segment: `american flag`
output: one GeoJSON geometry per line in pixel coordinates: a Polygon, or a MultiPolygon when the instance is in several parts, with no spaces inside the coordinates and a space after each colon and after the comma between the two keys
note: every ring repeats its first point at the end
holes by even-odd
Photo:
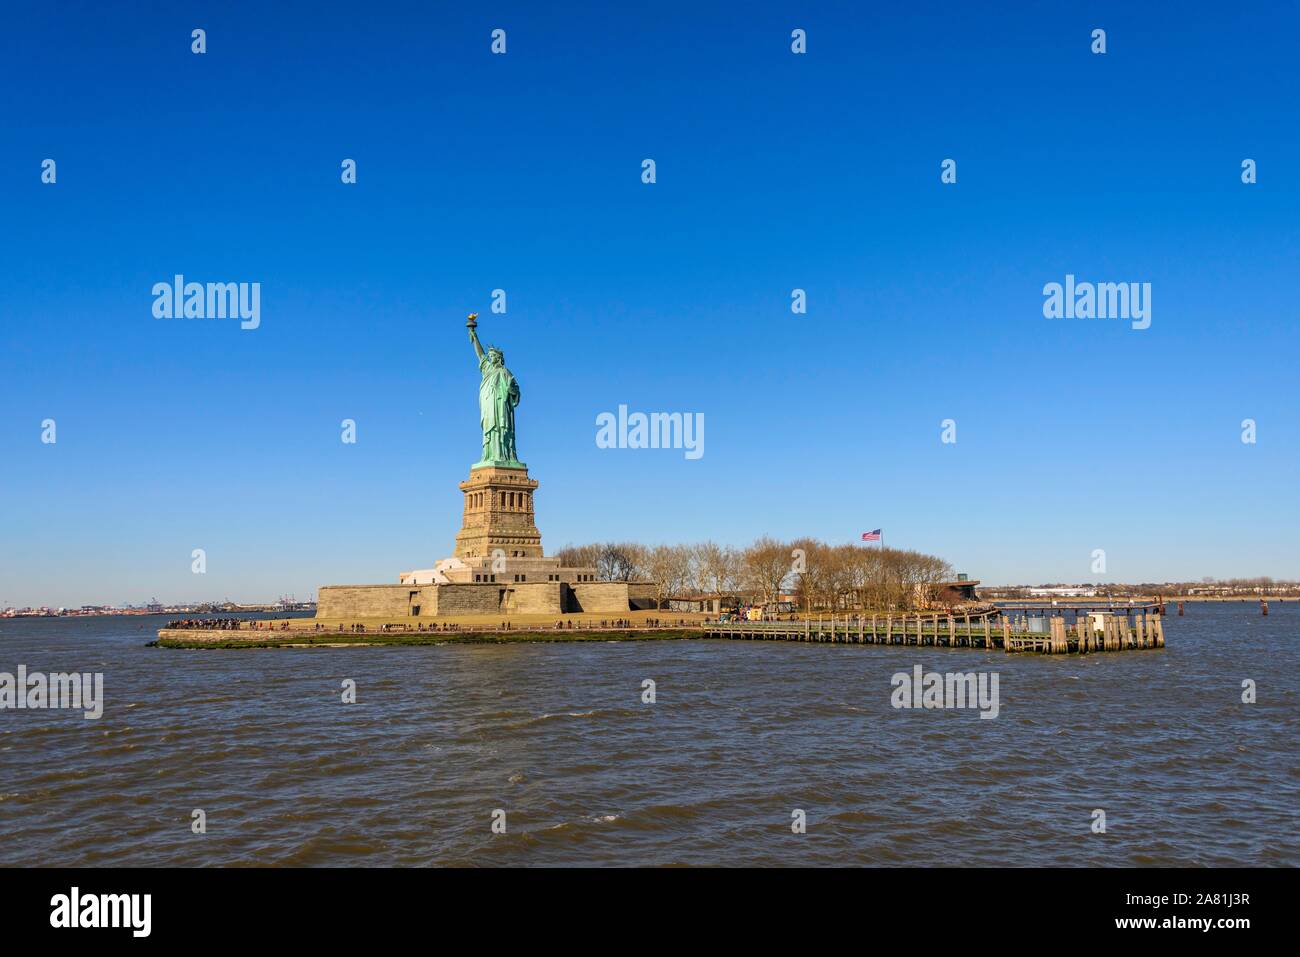
{"type": "Polygon", "coordinates": [[[879,528],[869,532],[863,532],[861,537],[862,541],[880,541],[881,539],[882,530],[879,528]]]}

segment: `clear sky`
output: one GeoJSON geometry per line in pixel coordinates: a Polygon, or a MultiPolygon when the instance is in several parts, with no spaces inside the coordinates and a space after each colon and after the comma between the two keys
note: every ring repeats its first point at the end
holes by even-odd
{"type": "Polygon", "coordinates": [[[536,515],[548,549],[591,539],[746,542],[763,533],[847,541],[882,526],[886,544],[937,553],[984,582],[1140,580],[1300,574],[1296,375],[1300,137],[1295,4],[1027,3],[1003,10],[967,3],[538,4],[52,3],[9,9],[0,38],[0,604],[305,597],[323,583],[386,582],[452,553],[468,466],[478,458],[477,368],[463,323],[471,310],[520,382],[519,453],[540,483],[536,515]],[[261,323],[153,318],[152,286],[179,273],[196,282],[261,282],[261,323]],[[1043,317],[1043,285],[1065,278],[1152,284],[1152,323],[1043,317]],[[597,448],[595,416],[618,409],[704,414],[705,452],[597,448]],[[507,314],[489,313],[494,288],[507,290],[507,314]],[[192,549],[206,549],[207,575],[191,573],[192,549]],[[791,313],[792,289],[807,290],[807,314],[791,313]],[[490,52],[492,29],[506,29],[506,55],[490,52]],[[1090,52],[1092,29],[1107,30],[1105,55],[1090,52]],[[193,28],[207,30],[207,53],[191,53],[193,28]],[[807,54],[791,53],[793,29],[807,30],[807,54]],[[1258,183],[1241,183],[1244,158],[1257,160],[1258,183]],[[357,421],[357,443],[340,441],[342,419],[357,421]],[[340,163],[356,160],[357,183],[341,183],[340,163]],[[1090,570],[1095,548],[1107,551],[1107,575],[1090,570]],[[956,420],[956,444],[941,443],[942,420],[956,420]],[[946,158],[957,160],[957,183],[939,181],[946,158]],[[1257,443],[1241,442],[1244,418],[1257,421],[1257,443]],[[40,181],[45,158],[57,161],[57,182],[40,181]],[[42,443],[42,420],[55,419],[57,442],[42,443]],[[657,183],[641,182],[645,158],[655,159],[657,183]]]}

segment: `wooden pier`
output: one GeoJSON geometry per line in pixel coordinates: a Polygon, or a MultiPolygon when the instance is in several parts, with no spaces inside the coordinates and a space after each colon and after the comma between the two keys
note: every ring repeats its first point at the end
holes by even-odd
{"type": "Polygon", "coordinates": [[[703,624],[706,637],[727,639],[797,641],[827,643],[897,645],[1002,650],[1007,653],[1080,654],[1165,647],[1163,620],[1159,614],[1140,613],[1132,615],[1093,612],[1080,614],[1070,623],[1062,615],[1048,618],[1048,632],[1030,630],[1028,618],[987,614],[976,617],[933,614],[852,616],[779,622],[734,622],[703,624]]]}
{"type": "Polygon", "coordinates": [[[156,645],[173,648],[291,647],[336,644],[436,644],[460,642],[662,640],[707,638],[1001,650],[1007,653],[1078,654],[1164,647],[1163,617],[1153,609],[1080,610],[1070,622],[1063,616],[1019,615],[991,608],[965,613],[862,614],[763,622],[747,621],[723,622],[660,618],[559,620],[551,622],[512,623],[392,621],[373,624],[340,622],[326,624],[310,619],[213,623],[200,620],[160,629],[156,645]]]}

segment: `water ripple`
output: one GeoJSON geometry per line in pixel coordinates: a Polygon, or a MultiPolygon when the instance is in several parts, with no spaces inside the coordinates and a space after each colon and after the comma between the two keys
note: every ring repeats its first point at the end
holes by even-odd
{"type": "Polygon", "coordinates": [[[1165,651],[1055,659],[978,652],[711,641],[182,652],[146,648],[139,620],[77,619],[7,621],[0,639],[8,669],[105,672],[105,716],[89,722],[78,712],[0,711],[0,864],[299,866],[402,865],[1092,865],[1096,866],[1243,865],[1296,866],[1300,772],[1296,762],[1299,606],[1287,603],[1262,620],[1242,606],[1190,606],[1186,618],[1169,618],[1165,651]],[[1002,714],[986,721],[972,711],[900,711],[890,707],[891,676],[916,664],[940,671],[998,670],[1002,714]],[[1240,703],[1240,680],[1250,675],[1261,683],[1257,704],[1240,703]],[[341,703],[343,679],[357,682],[357,704],[341,703]],[[643,679],[655,679],[657,703],[641,703],[643,679]],[[1105,810],[1106,831],[1093,834],[1093,810],[1105,810]],[[191,829],[195,809],[206,814],[206,834],[191,829]],[[791,829],[798,810],[806,815],[806,834],[791,829]],[[506,832],[492,832],[497,811],[505,812],[506,832]]]}

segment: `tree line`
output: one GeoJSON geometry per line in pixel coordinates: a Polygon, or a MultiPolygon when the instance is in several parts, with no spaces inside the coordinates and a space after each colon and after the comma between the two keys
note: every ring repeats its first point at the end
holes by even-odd
{"type": "Polygon", "coordinates": [[[940,558],[914,551],[853,544],[832,545],[810,538],[782,541],[764,536],[745,547],[704,543],[648,546],[632,542],[613,542],[566,546],[555,553],[565,567],[593,567],[600,581],[652,581],[660,604],[669,597],[694,596],[723,597],[733,595],[766,602],[775,601],[781,595],[792,595],[804,611],[861,609],[904,610],[941,601],[940,584],[954,579],[952,565],[940,558]]]}

